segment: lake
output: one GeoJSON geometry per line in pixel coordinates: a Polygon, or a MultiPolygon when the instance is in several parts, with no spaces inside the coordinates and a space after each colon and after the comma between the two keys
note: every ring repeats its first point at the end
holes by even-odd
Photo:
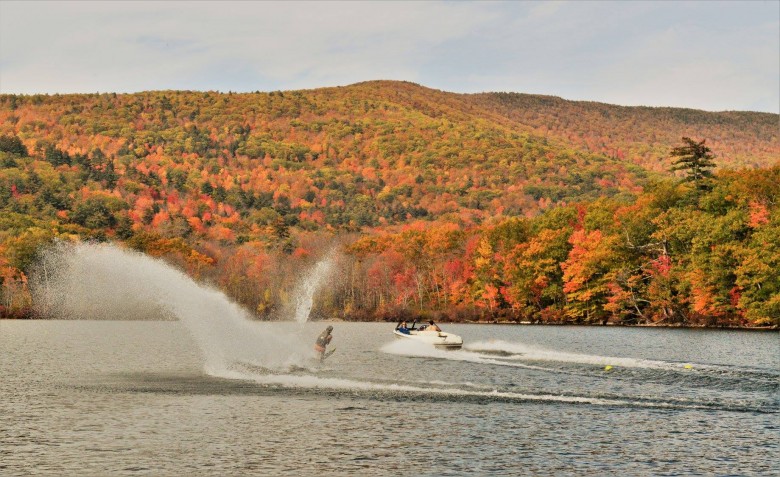
{"type": "Polygon", "coordinates": [[[335,353],[322,364],[313,359],[310,348],[325,323],[246,323],[243,329],[209,340],[222,332],[218,320],[205,327],[180,321],[108,321],[42,320],[0,322],[0,474],[9,475],[436,475],[778,475],[780,344],[777,332],[628,328],[442,324],[445,330],[463,336],[465,348],[455,351],[438,350],[393,339],[393,324],[333,322],[335,353]]]}

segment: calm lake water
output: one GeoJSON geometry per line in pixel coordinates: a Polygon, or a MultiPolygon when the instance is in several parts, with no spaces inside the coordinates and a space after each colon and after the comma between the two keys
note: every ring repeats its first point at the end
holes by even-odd
{"type": "Polygon", "coordinates": [[[780,343],[778,333],[701,330],[474,325],[443,325],[444,329],[462,336],[467,346],[458,351],[441,351],[394,340],[391,324],[334,324],[334,354],[322,364],[310,358],[309,348],[325,324],[247,324],[259,337],[256,360],[249,351],[234,354],[223,338],[211,347],[203,333],[180,321],[0,321],[0,475],[10,475],[548,475],[778,475],[780,430],[780,343]]]}

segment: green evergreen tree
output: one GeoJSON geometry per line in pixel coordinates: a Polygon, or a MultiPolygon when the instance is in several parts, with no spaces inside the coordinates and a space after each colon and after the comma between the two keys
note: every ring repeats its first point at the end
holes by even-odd
{"type": "Polygon", "coordinates": [[[685,180],[693,183],[697,190],[701,190],[708,189],[710,180],[713,176],[711,169],[715,167],[714,156],[709,148],[705,146],[705,140],[698,142],[688,137],[681,138],[685,144],[672,149],[671,156],[677,158],[673,163],[671,171],[683,170],[687,174],[685,180]]]}
{"type": "Polygon", "coordinates": [[[22,157],[28,156],[28,151],[22,142],[18,137],[9,135],[0,136],[0,152],[7,152],[17,154],[22,157]]]}

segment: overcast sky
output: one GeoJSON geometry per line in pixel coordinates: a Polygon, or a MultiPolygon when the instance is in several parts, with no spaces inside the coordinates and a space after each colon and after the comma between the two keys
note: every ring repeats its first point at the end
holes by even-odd
{"type": "Polygon", "coordinates": [[[343,85],[374,79],[405,80],[452,92],[508,91],[554,95],[575,100],[592,100],[616,104],[689,107],[713,111],[736,109],[780,113],[780,5],[779,1],[521,2],[157,2],[20,2],[1,0],[0,5],[0,93],[130,92],[166,89],[236,91],[272,91],[343,85]]]}

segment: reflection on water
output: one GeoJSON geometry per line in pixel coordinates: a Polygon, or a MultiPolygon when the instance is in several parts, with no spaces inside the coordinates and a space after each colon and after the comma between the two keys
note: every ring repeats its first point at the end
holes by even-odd
{"type": "MultiPolygon", "coordinates": [[[[457,351],[440,350],[393,339],[390,324],[334,324],[335,354],[322,364],[314,360],[266,360],[267,350],[241,354],[218,369],[208,369],[197,342],[181,322],[1,321],[0,326],[0,417],[0,474],[137,474],[212,473],[410,475],[549,474],[605,475],[720,473],[767,475],[780,471],[772,455],[778,453],[780,360],[777,333],[601,328],[453,325],[445,328],[464,337],[467,346],[457,351]]],[[[252,323],[252,336],[263,336],[259,348],[278,334],[302,343],[311,343],[324,325],[252,323]]]]}

